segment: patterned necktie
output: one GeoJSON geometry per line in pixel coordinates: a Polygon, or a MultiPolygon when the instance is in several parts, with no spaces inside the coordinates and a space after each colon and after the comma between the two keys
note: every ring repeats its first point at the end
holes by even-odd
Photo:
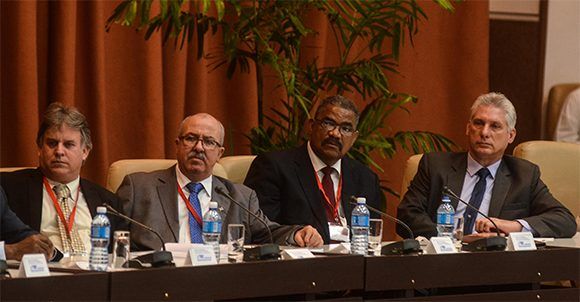
{"type": "MultiPolygon", "coordinates": [[[[479,179],[474,188],[470,199],[469,204],[478,209],[481,205],[486,188],[486,178],[491,175],[487,168],[482,168],[475,174],[479,176],[479,179]]],[[[464,216],[464,234],[467,235],[472,234],[474,225],[478,214],[476,210],[469,207],[467,207],[464,216]]]]}
{"type": "MultiPolygon", "coordinates": [[[[204,188],[200,183],[194,183],[192,182],[186,185],[186,186],[190,193],[189,197],[189,201],[195,211],[196,211],[200,218],[202,218],[202,214],[200,202],[198,197],[198,193],[204,188]]],[[[192,213],[189,213],[189,223],[191,243],[203,243],[202,231],[202,227],[196,220],[192,213]]]]}
{"type": "Polygon", "coordinates": [[[325,201],[326,210],[327,214],[327,220],[330,222],[337,222],[335,217],[334,208],[336,200],[334,190],[334,184],[331,176],[334,168],[327,166],[321,170],[324,175],[322,179],[322,183],[323,189],[331,204],[325,201]]]}
{"type": "Polygon", "coordinates": [[[70,231],[70,237],[67,233],[65,224],[69,221],[71,210],[68,201],[70,197],[70,189],[65,184],[59,184],[52,187],[55,192],[60,206],[66,221],[67,222],[63,222],[59,217],[58,221],[58,225],[64,252],[68,253],[72,255],[82,255],[86,252],[84,246],[74,222],[71,230],[70,231]]]}

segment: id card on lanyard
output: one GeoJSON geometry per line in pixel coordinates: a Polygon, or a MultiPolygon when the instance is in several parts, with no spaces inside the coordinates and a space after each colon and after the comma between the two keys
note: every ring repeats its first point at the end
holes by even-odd
{"type": "Polygon", "coordinates": [[[331,201],[329,197],[325,192],[320,179],[317,172],[314,170],[317,183],[318,187],[324,198],[326,205],[332,210],[334,222],[328,222],[329,227],[330,239],[336,241],[349,241],[349,232],[348,225],[345,218],[341,216],[339,212],[341,196],[342,188],[342,174],[340,177],[336,196],[336,200],[331,201]]]}

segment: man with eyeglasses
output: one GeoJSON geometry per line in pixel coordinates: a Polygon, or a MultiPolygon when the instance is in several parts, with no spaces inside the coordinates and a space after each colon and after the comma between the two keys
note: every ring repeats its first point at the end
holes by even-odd
{"type": "MultiPolygon", "coordinates": [[[[246,228],[245,243],[266,243],[270,241],[268,231],[262,222],[253,218],[221,192],[225,192],[267,223],[275,242],[281,244],[293,244],[301,246],[322,246],[322,238],[312,226],[283,226],[270,221],[260,210],[255,192],[244,185],[232,183],[226,179],[212,175],[213,168],[223,154],[224,126],[210,114],[201,113],[185,118],[181,124],[178,136],[175,141],[177,164],[167,169],[144,173],[135,173],[126,176],[117,192],[125,214],[151,227],[160,233],[165,242],[194,243],[202,243],[202,217],[208,212],[210,201],[216,201],[223,220],[221,242],[226,244],[228,224],[244,224],[246,228]]],[[[130,225],[132,243],[137,250],[159,249],[162,245],[152,233],[137,226],[130,225]]]]}
{"type": "Polygon", "coordinates": [[[325,244],[349,240],[349,225],[352,208],[350,203],[351,196],[366,197],[369,206],[379,207],[382,200],[378,177],[366,166],[345,156],[355,141],[358,135],[357,127],[359,116],[358,110],[352,101],[344,97],[338,95],[324,99],[317,109],[313,119],[309,120],[307,128],[311,134],[308,142],[297,148],[260,155],[253,161],[244,184],[256,190],[261,208],[270,219],[282,224],[306,224],[313,225],[323,237],[325,244]]]}

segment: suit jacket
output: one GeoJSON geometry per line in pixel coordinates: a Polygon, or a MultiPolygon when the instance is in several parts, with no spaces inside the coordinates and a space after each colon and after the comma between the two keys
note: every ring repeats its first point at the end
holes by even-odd
{"type": "Polygon", "coordinates": [[[4,190],[0,186],[0,241],[4,241],[8,244],[16,243],[24,239],[29,236],[36,234],[30,227],[24,224],[8,206],[7,199],[4,190]]]}
{"type": "MultiPolygon", "coordinates": [[[[307,144],[297,148],[283,151],[264,154],[257,157],[253,161],[245,180],[245,184],[257,192],[261,208],[270,219],[281,224],[304,224],[311,225],[317,229],[326,244],[330,243],[330,237],[323,196],[317,184],[314,168],[308,154],[307,144]]],[[[366,197],[368,205],[379,208],[383,201],[377,175],[367,167],[355,160],[346,157],[341,160],[342,186],[341,205],[349,222],[353,206],[349,203],[351,196],[366,197]]]]}
{"type": "MultiPolygon", "coordinates": [[[[179,238],[178,196],[175,166],[166,169],[147,173],[135,173],[126,176],[117,192],[122,204],[122,209],[125,214],[159,232],[165,242],[178,242],[179,238]]],[[[245,225],[245,243],[269,243],[270,239],[267,229],[262,222],[254,218],[215,190],[219,188],[229,193],[232,198],[243,205],[252,212],[265,220],[271,230],[274,241],[280,244],[287,244],[287,240],[292,241],[294,232],[302,226],[282,226],[269,220],[260,210],[255,192],[244,185],[237,184],[213,175],[211,199],[217,202],[223,221],[220,242],[227,243],[227,225],[234,223],[245,225]]],[[[134,246],[138,250],[146,250],[157,249],[161,248],[161,242],[153,233],[133,224],[130,224],[131,239],[134,246]]]]}
{"type": "MultiPolygon", "coordinates": [[[[43,175],[40,169],[27,169],[10,172],[0,173],[0,182],[6,193],[9,205],[22,221],[36,231],[40,231],[42,215],[43,189],[43,175]]],[[[102,187],[85,179],[80,178],[80,187],[87,204],[92,217],[96,216],[96,208],[104,203],[110,204],[113,208],[120,209],[120,204],[118,199],[113,193],[102,187]]],[[[108,215],[111,225],[111,235],[116,230],[127,230],[127,224],[121,219],[111,215],[108,215]]]]}
{"type": "MultiPolygon", "coordinates": [[[[504,155],[495,177],[488,216],[507,220],[524,219],[530,224],[537,236],[544,237],[570,237],[575,234],[576,226],[573,216],[563,205],[552,196],[545,184],[541,181],[539,167],[527,161],[504,155]]],[[[462,189],[467,166],[467,153],[430,153],[423,156],[418,167],[418,171],[398,208],[398,218],[408,224],[416,235],[428,237],[436,236],[436,211],[441,202],[442,194],[442,189],[445,185],[458,194],[462,189]]],[[[398,225],[397,232],[402,236],[408,236],[407,232],[398,225]]],[[[452,203],[455,208],[458,202],[452,199],[452,203]]]]}

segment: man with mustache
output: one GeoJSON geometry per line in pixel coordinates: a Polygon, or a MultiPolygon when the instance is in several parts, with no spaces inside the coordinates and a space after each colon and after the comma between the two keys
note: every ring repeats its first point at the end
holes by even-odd
{"type": "Polygon", "coordinates": [[[357,126],[359,118],[358,110],[352,101],[344,97],[338,95],[325,98],[318,107],[313,119],[309,119],[307,127],[310,135],[308,142],[297,148],[259,155],[253,162],[245,180],[245,184],[257,191],[261,209],[272,220],[282,224],[309,224],[314,226],[323,237],[325,244],[333,242],[349,241],[349,229],[350,217],[353,207],[350,203],[351,196],[366,197],[367,204],[376,208],[380,207],[382,196],[377,175],[366,166],[345,156],[358,136],[357,126]]]}
{"type": "MultiPolygon", "coordinates": [[[[407,223],[416,235],[427,237],[436,236],[436,212],[442,200],[442,189],[446,186],[458,194],[461,198],[492,218],[501,233],[507,234],[511,232],[530,231],[537,237],[570,237],[575,234],[576,224],[570,211],[552,196],[545,184],[541,181],[539,167],[529,162],[504,154],[508,145],[514,141],[516,134],[516,114],[514,106],[504,95],[497,93],[488,93],[478,97],[471,107],[471,115],[466,127],[466,135],[469,143],[468,152],[456,153],[431,153],[423,155],[416,174],[398,208],[398,218],[407,223]]],[[[452,204],[456,209],[455,217],[465,217],[464,234],[468,235],[467,241],[488,236],[494,236],[496,231],[492,223],[464,205],[452,199],[452,204]]],[[[400,235],[406,235],[406,231],[398,226],[397,230],[400,235]]]]}
{"type": "MultiPolygon", "coordinates": [[[[66,255],[77,256],[87,256],[91,250],[90,229],[92,218],[96,213],[96,207],[108,202],[113,207],[119,208],[118,200],[113,193],[98,185],[80,177],[80,171],[92,148],[91,133],[85,117],[77,109],[58,103],[51,103],[45,113],[37,135],[39,165],[38,169],[27,169],[0,174],[0,182],[6,193],[10,207],[23,221],[33,229],[48,237],[57,249],[66,255]]],[[[111,216],[111,232],[124,226],[123,222],[111,216]]]]}
{"type": "MultiPolygon", "coordinates": [[[[255,192],[244,185],[232,183],[226,179],[212,175],[213,168],[223,154],[224,126],[210,114],[201,113],[190,116],[183,120],[175,140],[177,164],[167,169],[144,173],[135,173],[126,176],[117,192],[121,200],[124,213],[158,231],[165,242],[194,243],[202,243],[202,219],[209,209],[210,200],[217,202],[223,222],[220,242],[226,243],[228,224],[245,224],[245,243],[268,243],[270,239],[268,230],[264,224],[250,215],[229,199],[224,192],[265,221],[272,233],[273,240],[277,243],[312,247],[322,245],[322,239],[312,226],[283,226],[270,221],[260,210],[255,192]]],[[[159,249],[162,245],[154,234],[137,226],[130,225],[132,243],[137,250],[159,249]]]]}

